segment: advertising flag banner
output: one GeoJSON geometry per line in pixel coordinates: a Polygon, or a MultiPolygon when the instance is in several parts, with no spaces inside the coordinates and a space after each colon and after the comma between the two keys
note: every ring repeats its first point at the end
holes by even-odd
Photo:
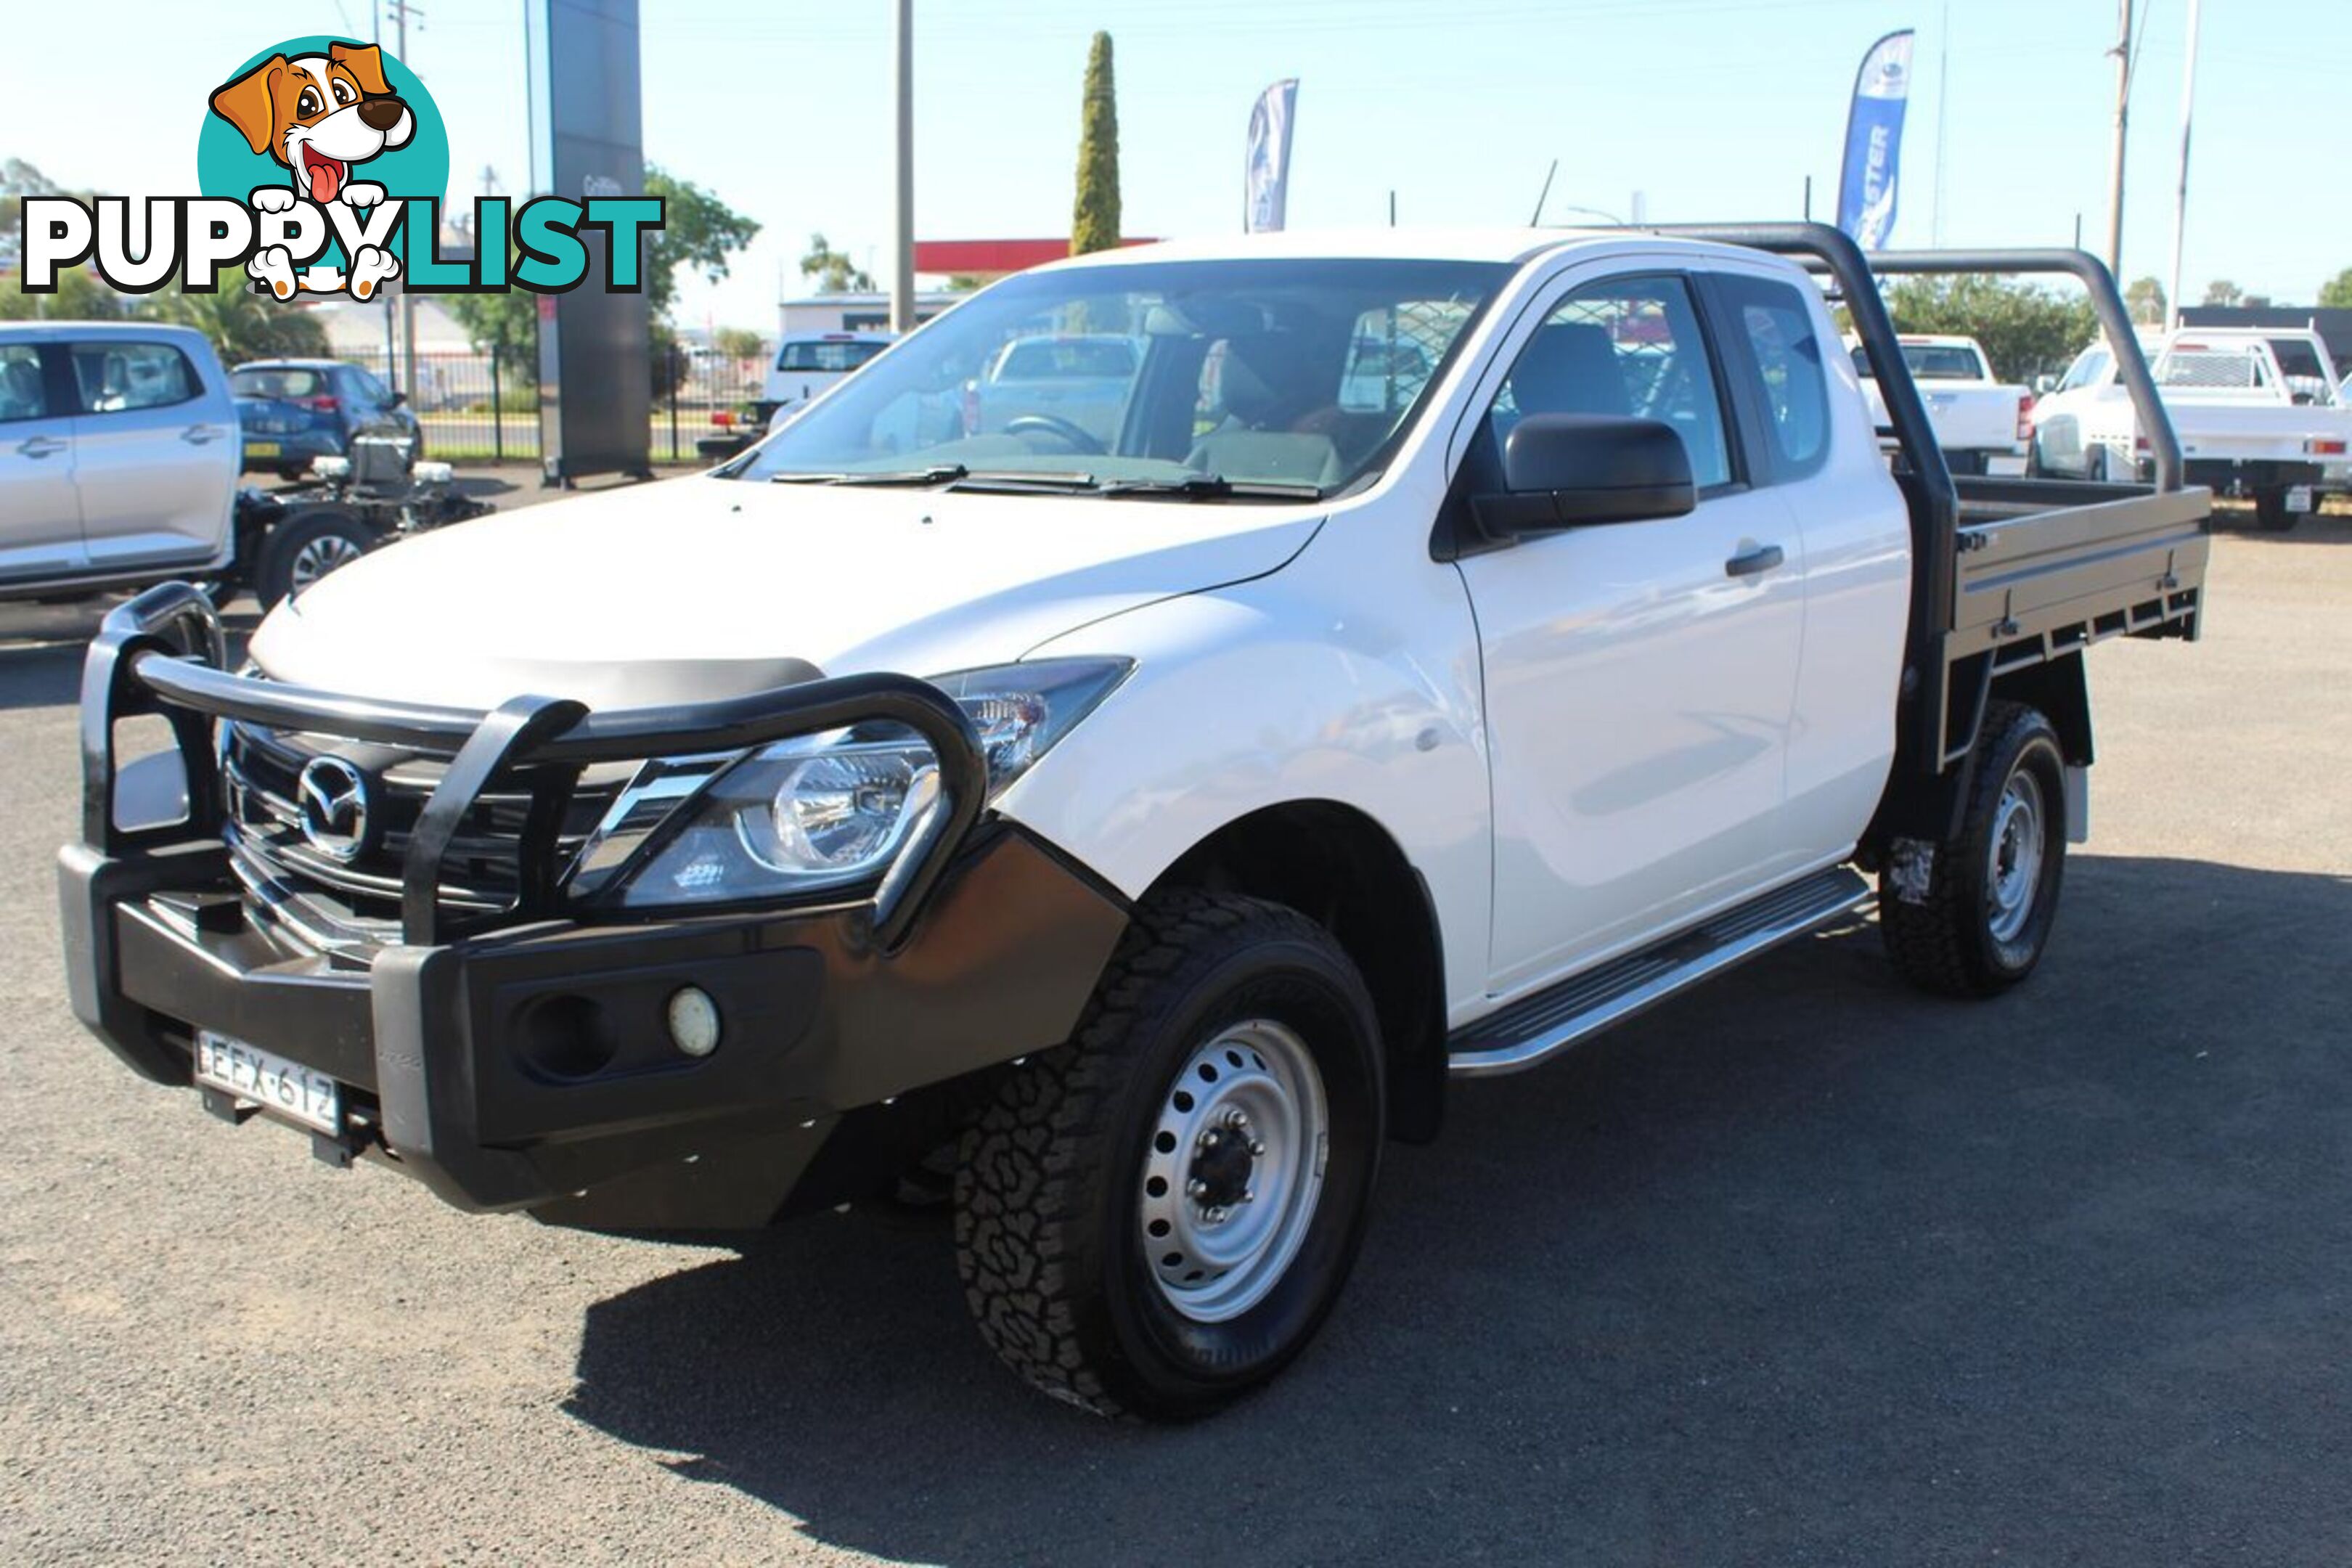
{"type": "Polygon", "coordinates": [[[1294,114],[1298,81],[1289,78],[1267,88],[1254,106],[1249,122],[1245,174],[1245,233],[1281,231],[1286,226],[1286,187],[1294,114]]]}
{"type": "Polygon", "coordinates": [[[1866,251],[1885,247],[1896,217],[1900,145],[1911,75],[1914,32],[1906,28],[1881,37],[1865,55],[1856,79],[1846,134],[1838,208],[1838,226],[1866,251]]]}

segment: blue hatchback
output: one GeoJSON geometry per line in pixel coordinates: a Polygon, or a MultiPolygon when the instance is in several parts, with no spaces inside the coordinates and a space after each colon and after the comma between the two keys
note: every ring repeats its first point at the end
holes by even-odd
{"type": "Polygon", "coordinates": [[[410,437],[422,456],[422,427],[403,396],[362,367],[326,359],[286,359],[250,362],[235,367],[230,378],[243,437],[243,471],[273,471],[289,479],[301,477],[316,457],[346,455],[352,436],[362,430],[386,430],[410,437]]]}

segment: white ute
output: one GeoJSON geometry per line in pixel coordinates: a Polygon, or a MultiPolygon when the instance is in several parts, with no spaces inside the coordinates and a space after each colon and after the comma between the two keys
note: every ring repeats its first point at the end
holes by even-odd
{"type": "MultiPolygon", "coordinates": [[[[1981,346],[1971,337],[1903,333],[1898,339],[1903,357],[1925,404],[1931,427],[1953,473],[2018,477],[2025,472],[2033,395],[2027,386],[1999,382],[1981,346]]],[[[1888,419],[1885,402],[1863,350],[1852,345],[1856,372],[1861,375],[1875,426],[1885,428],[1888,419]]]]}
{"type": "MultiPolygon", "coordinates": [[[[2164,409],[2186,458],[2188,479],[2218,493],[2253,500],[2258,527],[2284,531],[2315,509],[2323,486],[2342,473],[2352,447],[2352,416],[2333,383],[2324,347],[2315,333],[2183,327],[2170,333],[2148,332],[2138,346],[2152,363],[2164,409]],[[2275,341],[2296,342],[2315,358],[2301,375],[2284,365],[2275,341]]],[[[2108,337],[2083,351],[2053,392],[2037,402],[2033,413],[2032,466],[2041,473],[2096,480],[2137,479],[2151,467],[2145,433],[2125,385],[2108,337]]]]}
{"type": "MultiPolygon", "coordinates": [[[[1517,1072],[1782,942],[1876,909],[1895,967],[1931,992],[1984,997],[2025,979],[2049,940],[2091,754],[2084,648],[2108,636],[2192,637],[2201,616],[2210,497],[2187,488],[2151,393],[2156,482],[2130,489],[1948,475],[1862,254],[1832,228],[1792,226],[1683,231],[1301,234],[1124,249],[1017,275],[908,336],[760,446],[709,475],[494,517],[362,558],[273,611],[232,673],[203,596],[168,584],[116,611],[89,655],[83,834],[61,857],[67,969],[75,1010],[138,1073],[303,1131],[327,1162],[400,1172],[462,1207],[635,1231],[744,1226],[874,1199],[951,1204],[963,1289],[988,1344],[1046,1394],[1096,1411],[1194,1416],[1263,1384],[1305,1348],[1339,1294],[1365,1230],[1384,1141],[1436,1137],[1450,1079],[1517,1072]],[[922,418],[1016,340],[1111,331],[1135,351],[1108,424],[1015,406],[982,432],[922,418]],[[1890,407],[1892,473],[1809,264],[1834,270],[1890,407]],[[114,716],[160,710],[181,744],[134,761],[113,754],[114,716]]],[[[2066,254],[2119,331],[2123,306],[2096,262],[2066,254]]]]}

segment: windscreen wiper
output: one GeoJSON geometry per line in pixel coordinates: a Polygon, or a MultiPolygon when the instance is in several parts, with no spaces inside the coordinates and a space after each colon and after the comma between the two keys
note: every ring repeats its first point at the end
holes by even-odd
{"type": "Polygon", "coordinates": [[[1011,469],[1003,470],[966,470],[958,474],[950,488],[961,490],[1079,492],[1088,492],[1097,489],[1097,479],[1090,473],[1011,469]]]}
{"type": "Polygon", "coordinates": [[[1116,481],[1101,486],[1097,493],[1108,498],[1131,497],[1195,500],[1211,500],[1229,499],[1297,500],[1320,500],[1326,495],[1323,487],[1307,483],[1225,479],[1220,475],[1202,474],[1177,479],[1135,479],[1116,481]]]}
{"type": "Polygon", "coordinates": [[[873,471],[782,472],[771,476],[771,483],[816,484],[877,487],[889,486],[923,487],[945,484],[965,478],[969,470],[961,464],[915,469],[873,471]]]}

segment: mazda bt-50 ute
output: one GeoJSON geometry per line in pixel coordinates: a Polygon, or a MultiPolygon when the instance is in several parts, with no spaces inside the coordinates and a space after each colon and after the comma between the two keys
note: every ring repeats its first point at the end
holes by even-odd
{"type": "Polygon", "coordinates": [[[2152,484],[1950,477],[1863,257],[1833,229],[1791,226],[1702,230],[1273,237],[1095,256],[1005,279],[894,345],[756,447],[709,475],[509,514],[375,552],[279,605],[233,661],[209,603],[189,587],[154,588],[108,620],[85,677],[85,828],[61,865],[68,980],[77,1013],[138,1073],[298,1132],[328,1162],[403,1173],[453,1204],[600,1228],[738,1227],[941,1181],[968,1300],[991,1347],[1040,1389],[1097,1411],[1188,1416],[1262,1384],[1305,1347],[1341,1289],[1369,1217],[1384,1141],[1437,1136],[1449,1079],[1528,1069],[1675,992],[1873,902],[1894,964],[1933,992],[1981,997],[2025,979],[2050,939],[2093,753],[2084,651],[2106,637],[2193,637],[2201,616],[2209,497],[2179,484],[2179,458],[2106,272],[2075,252],[1913,257],[1915,268],[2068,270],[2090,283],[2150,445],[2152,484]],[[1077,338],[1132,344],[1122,384],[1085,419],[995,402],[982,428],[927,417],[1021,342],[1077,338]],[[1900,447],[1884,457],[1816,269],[1843,296],[1900,447]]]}

